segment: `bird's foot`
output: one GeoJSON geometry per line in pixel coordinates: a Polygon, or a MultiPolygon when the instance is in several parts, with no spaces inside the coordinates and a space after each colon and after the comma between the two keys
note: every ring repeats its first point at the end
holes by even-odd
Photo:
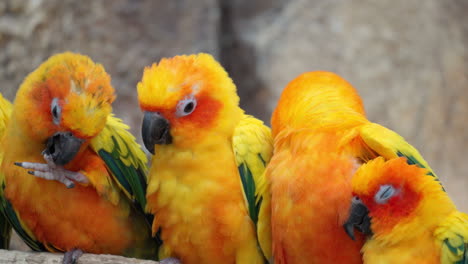
{"type": "Polygon", "coordinates": [[[176,259],[178,258],[174,258],[170,257],[172,258],[166,258],[162,260],[159,261],[160,264],[181,264],[180,260],[176,259]]]}
{"type": "Polygon", "coordinates": [[[82,173],[66,170],[61,166],[57,166],[53,161],[50,155],[46,154],[42,154],[47,163],[18,162],[13,163],[18,166],[29,170],[28,173],[36,177],[45,179],[58,181],[62,183],[68,188],[73,188],[75,185],[73,181],[85,184],[90,182],[82,173]]]}
{"type": "Polygon", "coordinates": [[[78,259],[83,255],[83,251],[79,249],[72,249],[72,250],[65,252],[64,257],[62,261],[62,264],[76,264],[78,259]]]}

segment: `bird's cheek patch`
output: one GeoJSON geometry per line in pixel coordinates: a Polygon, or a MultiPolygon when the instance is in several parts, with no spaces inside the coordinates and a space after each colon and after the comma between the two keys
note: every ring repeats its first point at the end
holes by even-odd
{"type": "Polygon", "coordinates": [[[195,127],[202,128],[209,128],[213,126],[217,117],[222,106],[222,103],[207,96],[203,96],[198,98],[197,106],[193,112],[189,115],[179,118],[179,122],[183,124],[183,123],[187,122],[192,123],[195,127]]]}
{"type": "Polygon", "coordinates": [[[370,216],[379,224],[379,229],[389,231],[397,224],[404,219],[407,219],[413,215],[417,208],[421,199],[421,195],[411,191],[402,189],[400,194],[392,198],[385,204],[380,204],[374,203],[369,206],[370,216]]]}

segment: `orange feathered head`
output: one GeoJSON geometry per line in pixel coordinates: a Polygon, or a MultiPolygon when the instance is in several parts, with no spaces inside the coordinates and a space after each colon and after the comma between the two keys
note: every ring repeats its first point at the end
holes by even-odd
{"type": "Polygon", "coordinates": [[[347,230],[349,234],[351,230],[351,222],[354,222],[358,227],[363,229],[370,228],[374,234],[378,236],[387,235],[394,231],[397,224],[401,230],[408,231],[404,224],[406,224],[412,228],[421,220],[413,221],[419,217],[423,218],[429,214],[437,212],[437,207],[446,202],[453,206],[444,192],[440,184],[434,176],[427,175],[428,171],[415,165],[408,165],[406,158],[397,158],[386,161],[381,156],[361,166],[356,173],[352,181],[353,194],[354,196],[347,230]],[[367,208],[371,226],[366,226],[363,208],[367,208]],[[358,220],[359,213],[362,218],[358,220]],[[354,216],[356,219],[350,221],[354,216]],[[433,203],[436,198],[437,202],[433,203]]]}
{"type": "Polygon", "coordinates": [[[272,129],[274,137],[282,130],[289,127],[294,129],[303,128],[311,128],[334,129],[350,125],[354,125],[358,122],[365,120],[365,112],[363,106],[362,101],[357,92],[348,82],[336,74],[329,72],[317,71],[302,74],[288,84],[281,94],[279,101],[272,117],[272,129]]]}
{"type": "Polygon", "coordinates": [[[99,133],[104,127],[112,109],[111,104],[115,98],[113,89],[111,85],[109,76],[101,65],[95,63],[86,56],[66,52],[51,57],[25,78],[16,95],[12,119],[16,125],[28,139],[40,144],[44,143],[46,147],[44,153],[51,155],[55,163],[63,166],[73,159],[80,149],[84,149],[85,143],[99,133]]]}
{"type": "Polygon", "coordinates": [[[95,64],[89,57],[68,52],[52,56],[34,71],[28,75],[18,90],[14,105],[14,112],[20,123],[25,125],[27,133],[36,140],[44,140],[57,131],[69,131],[79,138],[86,139],[93,137],[103,128],[112,109],[111,104],[115,98],[113,89],[111,85],[109,76],[100,64],[95,64]]]}
{"type": "Polygon", "coordinates": [[[238,107],[239,99],[237,95],[235,86],[225,70],[210,54],[203,54],[180,56],[161,60],[158,64],[154,64],[150,67],[145,68],[142,80],[137,85],[140,107],[145,113],[142,130],[145,146],[154,153],[154,144],[175,144],[179,146],[189,146],[204,139],[207,134],[214,131],[218,133],[231,133],[241,116],[242,110],[238,107]]]}

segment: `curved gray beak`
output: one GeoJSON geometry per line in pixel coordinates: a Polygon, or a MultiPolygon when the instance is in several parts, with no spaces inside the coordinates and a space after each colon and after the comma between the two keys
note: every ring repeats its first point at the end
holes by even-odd
{"type": "Polygon", "coordinates": [[[168,120],[163,117],[163,116],[156,112],[145,112],[143,121],[142,126],[142,136],[144,144],[148,151],[155,155],[155,150],[154,148],[155,144],[172,144],[172,137],[170,134],[170,124],[168,120]]]}
{"type": "Polygon", "coordinates": [[[368,214],[368,209],[360,199],[356,197],[353,197],[349,216],[347,220],[343,226],[346,232],[351,239],[355,240],[354,232],[354,228],[355,228],[362,233],[366,235],[372,235],[371,224],[371,219],[368,214]]]}
{"type": "Polygon", "coordinates": [[[61,166],[65,165],[74,159],[74,158],[79,151],[82,143],[84,142],[84,140],[77,138],[70,132],[58,132],[53,135],[47,139],[46,143],[46,147],[42,152],[51,156],[55,164],[61,166]]]}

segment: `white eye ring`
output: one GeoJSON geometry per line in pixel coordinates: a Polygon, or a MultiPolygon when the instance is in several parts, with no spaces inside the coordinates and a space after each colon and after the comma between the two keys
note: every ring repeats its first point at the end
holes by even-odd
{"type": "Polygon", "coordinates": [[[54,124],[59,125],[61,120],[61,108],[59,104],[59,99],[54,97],[51,103],[51,111],[53,122],[54,124]]]}
{"type": "Polygon", "coordinates": [[[192,95],[190,96],[185,98],[179,101],[176,107],[176,116],[180,117],[190,115],[195,109],[197,105],[197,101],[195,97],[192,95]]]}
{"type": "Polygon", "coordinates": [[[387,184],[385,185],[381,185],[380,188],[374,197],[375,202],[379,204],[386,204],[390,198],[394,197],[398,192],[398,190],[394,187],[391,185],[387,184]]]}

